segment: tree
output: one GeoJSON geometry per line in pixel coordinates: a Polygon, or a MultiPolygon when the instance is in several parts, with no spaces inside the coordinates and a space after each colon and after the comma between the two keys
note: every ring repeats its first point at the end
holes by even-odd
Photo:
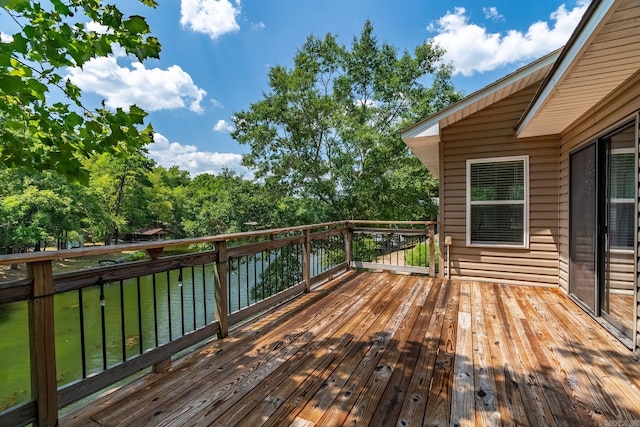
{"type": "Polygon", "coordinates": [[[84,231],[104,222],[105,212],[92,189],[75,183],[71,183],[56,173],[51,171],[28,173],[22,168],[12,168],[8,169],[0,169],[0,182],[4,183],[0,191],[0,213],[3,219],[0,228],[0,253],[22,252],[32,248],[38,252],[49,239],[57,242],[58,248],[65,247],[69,236],[79,237],[84,231]]]}
{"type": "Polygon", "coordinates": [[[418,46],[412,55],[406,52],[399,56],[394,46],[376,41],[371,23],[367,21],[359,37],[354,38],[350,48],[340,45],[332,34],[328,34],[322,39],[310,36],[295,56],[292,70],[278,65],[269,70],[269,91],[262,100],[251,105],[249,110],[236,113],[234,119],[236,130],[233,135],[240,143],[250,145],[251,151],[244,159],[245,165],[255,168],[257,178],[263,179],[267,186],[280,186],[286,193],[311,199],[326,216],[325,220],[365,217],[384,219],[426,219],[425,199],[437,192],[435,181],[410,153],[399,137],[401,129],[414,121],[459,98],[450,81],[451,68],[437,65],[444,52],[429,42],[418,46]],[[431,77],[431,87],[424,83],[431,77]]]}
{"type": "Polygon", "coordinates": [[[123,159],[106,153],[93,157],[85,163],[86,169],[90,171],[90,185],[99,195],[109,216],[108,226],[105,232],[105,244],[117,243],[121,238],[124,232],[146,227],[157,220],[149,208],[153,190],[149,175],[154,165],[154,161],[147,157],[143,151],[138,151],[123,159]]]}
{"type": "Polygon", "coordinates": [[[278,197],[267,190],[263,184],[247,180],[230,170],[224,170],[220,175],[203,174],[196,176],[190,183],[186,191],[184,228],[188,236],[210,235],[248,231],[258,228],[270,228],[277,224],[280,219],[277,213],[281,208],[278,197]],[[254,223],[258,225],[249,225],[254,223]]]}
{"type": "Polygon", "coordinates": [[[149,175],[149,179],[152,184],[152,193],[148,208],[158,227],[166,228],[174,238],[182,238],[186,236],[183,224],[186,214],[187,196],[186,192],[191,180],[187,171],[180,170],[177,166],[173,166],[168,169],[159,166],[155,166],[149,175]]]}
{"type": "MultiPolygon", "coordinates": [[[[0,13],[6,13],[16,25],[17,31],[13,35],[4,34],[0,47],[0,150],[0,164],[10,167],[23,167],[31,171],[53,170],[73,179],[86,182],[89,174],[83,167],[83,160],[95,153],[108,153],[120,157],[126,157],[130,149],[134,151],[151,141],[151,126],[141,129],[147,113],[133,105],[126,111],[120,108],[113,112],[105,108],[91,109],[82,103],[80,90],[65,77],[66,67],[80,67],[93,58],[106,56],[112,52],[112,46],[117,43],[129,54],[133,54],[141,61],[147,58],[158,58],[160,47],[158,40],[150,35],[150,29],[142,16],[125,16],[115,6],[102,4],[99,0],[52,0],[43,4],[27,0],[5,0],[0,3],[0,13]],[[89,20],[101,25],[105,31],[90,31],[85,24],[89,20]]],[[[138,0],[151,8],[156,6],[155,0],[138,0]]]]}

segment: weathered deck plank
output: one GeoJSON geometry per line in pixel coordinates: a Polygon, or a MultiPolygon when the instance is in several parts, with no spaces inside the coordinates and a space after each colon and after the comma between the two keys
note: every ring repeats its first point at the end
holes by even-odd
{"type": "Polygon", "coordinates": [[[516,362],[511,348],[513,340],[509,325],[503,325],[498,313],[501,309],[497,296],[499,287],[491,285],[483,285],[482,294],[484,298],[484,315],[487,322],[487,331],[490,343],[491,365],[496,381],[497,399],[500,416],[504,423],[515,425],[535,425],[528,419],[527,412],[524,407],[523,398],[519,386],[516,362]]]}
{"type": "Polygon", "coordinates": [[[416,373],[420,371],[421,365],[419,361],[422,351],[422,343],[432,317],[433,309],[438,299],[440,287],[432,285],[432,280],[428,280],[424,286],[428,293],[420,311],[418,319],[413,327],[407,340],[403,342],[400,358],[395,367],[388,383],[375,411],[372,415],[369,425],[383,427],[393,424],[398,418],[404,402],[410,400],[406,395],[411,389],[410,385],[416,373]]]}
{"type": "MultiPolygon", "coordinates": [[[[349,314],[344,316],[343,323],[336,323],[334,332],[316,340],[316,345],[311,345],[300,360],[299,365],[293,364],[282,365],[280,371],[273,374],[230,410],[220,415],[216,422],[222,425],[231,425],[241,421],[248,425],[254,425],[267,420],[275,421],[279,412],[290,418],[295,409],[289,405],[281,409],[282,404],[295,402],[298,407],[306,400],[299,396],[291,400],[291,396],[306,382],[317,383],[317,389],[322,383],[318,373],[323,372],[333,363],[337,366],[336,358],[340,355],[344,355],[352,345],[359,341],[368,328],[365,320],[367,316],[382,316],[382,310],[395,296],[399,288],[387,286],[386,282],[377,279],[372,286],[362,290],[363,296],[357,299],[355,295],[346,298],[357,300],[350,306],[349,314]]],[[[306,393],[314,388],[303,387],[306,393]]]]}
{"type": "Polygon", "coordinates": [[[502,425],[501,421],[501,417],[498,406],[495,373],[491,362],[490,345],[483,308],[484,304],[478,283],[471,283],[471,298],[473,322],[472,326],[473,330],[473,359],[475,390],[476,424],[479,426],[485,426],[494,427],[502,425]]]}
{"type": "MultiPolygon", "coordinates": [[[[330,364],[316,374],[300,381],[298,389],[305,391],[295,399],[301,403],[294,412],[302,418],[317,423],[332,404],[340,392],[348,383],[349,378],[363,360],[368,360],[379,351],[383,343],[380,339],[384,330],[388,325],[397,308],[394,302],[398,297],[400,286],[393,286],[371,309],[367,316],[369,320],[358,320],[362,326],[356,334],[353,330],[345,332],[348,345],[335,351],[330,364]],[[370,319],[375,319],[371,324],[370,319]]],[[[268,421],[266,425],[285,425],[292,415],[283,410],[278,415],[268,421]]]]}
{"type": "Polygon", "coordinates": [[[452,390],[451,411],[451,423],[455,425],[472,427],[476,425],[476,421],[474,391],[474,372],[472,354],[473,355],[471,301],[471,288],[469,283],[466,282],[461,284],[460,305],[458,313],[457,334],[458,337],[455,350],[455,355],[452,390]]]}
{"type": "Polygon", "coordinates": [[[170,371],[148,375],[62,418],[61,426],[171,425],[287,425],[300,426],[343,425],[498,425],[502,424],[539,425],[601,425],[609,421],[640,421],[640,365],[628,350],[561,293],[549,289],[447,281],[422,277],[360,272],[329,283],[251,323],[234,330],[226,340],[212,342],[175,362],[170,371]]]}

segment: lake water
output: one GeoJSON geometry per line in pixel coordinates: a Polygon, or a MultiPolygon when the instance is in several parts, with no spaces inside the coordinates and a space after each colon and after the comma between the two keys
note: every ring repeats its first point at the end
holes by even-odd
{"type": "MultiPolygon", "coordinates": [[[[215,310],[213,264],[194,268],[184,268],[182,272],[182,286],[179,286],[179,273],[175,271],[142,277],[138,285],[135,279],[108,284],[103,287],[104,301],[105,337],[102,332],[101,290],[99,286],[84,289],[81,295],[84,320],[84,337],[80,327],[80,296],[78,290],[56,295],[54,301],[57,369],[58,385],[64,385],[83,377],[82,344],[84,339],[86,376],[103,370],[103,352],[106,352],[107,365],[112,366],[136,355],[143,351],[165,343],[199,327],[215,321],[215,310]]],[[[28,307],[26,302],[0,305],[0,411],[30,398],[28,307]]],[[[251,261],[233,265],[229,275],[229,311],[233,312],[254,302],[251,291],[266,267],[251,261]]],[[[315,255],[312,260],[312,275],[319,274],[332,266],[321,266],[315,255]]]]}

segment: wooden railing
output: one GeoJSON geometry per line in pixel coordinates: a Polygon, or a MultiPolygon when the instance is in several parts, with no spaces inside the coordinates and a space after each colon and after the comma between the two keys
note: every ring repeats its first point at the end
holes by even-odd
{"type": "Polygon", "coordinates": [[[29,375],[31,379],[30,398],[0,413],[0,425],[22,426],[31,423],[43,426],[56,425],[60,409],[150,367],[157,372],[168,369],[175,354],[206,340],[227,337],[230,328],[309,290],[314,285],[351,267],[418,272],[436,276],[435,222],[401,222],[347,221],[206,237],[0,256],[0,264],[26,264],[27,279],[0,283],[0,309],[22,303],[28,328],[29,375]],[[149,254],[149,260],[103,266],[72,272],[54,274],[53,263],[65,259],[143,250],[149,254]],[[200,252],[163,257],[163,250],[186,245],[209,246],[200,252]],[[74,367],[64,374],[59,371],[57,353],[73,353],[74,367]],[[65,307],[65,330],[56,327],[56,305],[65,307]],[[408,257],[412,259],[416,265],[407,264],[408,257]],[[68,349],[70,340],[77,344],[68,349]]]}

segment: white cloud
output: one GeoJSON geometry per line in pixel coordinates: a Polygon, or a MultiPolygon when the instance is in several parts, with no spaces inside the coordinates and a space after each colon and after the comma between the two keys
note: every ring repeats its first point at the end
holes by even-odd
{"type": "MultiPolygon", "coordinates": [[[[131,68],[119,66],[115,56],[94,58],[84,64],[83,68],[70,68],[68,78],[84,91],[95,93],[105,97],[107,107],[114,108],[119,107],[126,108],[131,105],[135,104],[148,111],[167,109],[187,108],[198,113],[202,113],[203,109],[200,104],[207,92],[196,86],[190,76],[177,65],[171,66],[165,70],[157,68],[147,69],[141,62],[132,62],[131,68]]],[[[114,51],[116,56],[122,56],[121,48],[114,46],[114,51]]]]}
{"type": "Polygon", "coordinates": [[[354,101],[354,105],[358,106],[360,107],[365,106],[368,108],[375,108],[379,106],[380,104],[378,101],[369,99],[365,100],[366,99],[361,99],[354,101]]]}
{"type": "Polygon", "coordinates": [[[227,33],[238,31],[240,28],[235,18],[240,14],[240,0],[235,0],[235,7],[230,0],[181,0],[181,18],[180,22],[182,26],[190,29],[195,32],[208,34],[213,40],[227,33]]]}
{"type": "Polygon", "coordinates": [[[265,29],[266,27],[266,26],[263,22],[259,22],[257,23],[253,23],[252,25],[252,29],[256,30],[265,29]]]}
{"type": "Polygon", "coordinates": [[[3,43],[9,43],[13,42],[13,36],[0,31],[0,42],[3,43]]]}
{"type": "Polygon", "coordinates": [[[113,30],[108,27],[98,23],[94,21],[91,21],[87,23],[86,22],[85,27],[87,31],[93,31],[97,33],[98,34],[112,34],[113,30]]]}
{"type": "Polygon", "coordinates": [[[231,123],[230,123],[225,120],[219,120],[215,125],[213,129],[214,131],[218,132],[229,133],[234,131],[235,129],[231,123]]]}
{"type": "Polygon", "coordinates": [[[147,146],[150,157],[163,167],[168,168],[172,166],[177,166],[182,170],[187,170],[193,177],[202,173],[219,174],[225,167],[232,170],[250,180],[253,176],[251,171],[242,165],[242,155],[233,153],[202,152],[192,145],[183,145],[177,142],[171,142],[165,137],[158,133],[154,133],[154,142],[147,146]]]}
{"type": "Polygon", "coordinates": [[[483,7],[483,12],[485,16],[485,18],[494,20],[498,21],[499,20],[503,20],[504,16],[499,13],[496,7],[483,7]]]}
{"type": "Polygon", "coordinates": [[[575,8],[568,10],[563,3],[557,10],[550,14],[551,25],[547,22],[539,21],[532,24],[525,33],[515,30],[510,30],[505,33],[490,33],[484,28],[470,22],[465,9],[460,7],[442,17],[434,24],[430,25],[429,29],[438,33],[432,40],[446,50],[445,61],[452,62],[455,68],[454,73],[470,76],[477,72],[490,71],[509,64],[516,64],[535,59],[548,53],[564,45],[577,25],[588,5],[588,1],[580,0],[575,8]]]}
{"type": "Polygon", "coordinates": [[[223,108],[223,104],[217,100],[212,98],[211,99],[210,101],[213,106],[217,108],[223,108]]]}

